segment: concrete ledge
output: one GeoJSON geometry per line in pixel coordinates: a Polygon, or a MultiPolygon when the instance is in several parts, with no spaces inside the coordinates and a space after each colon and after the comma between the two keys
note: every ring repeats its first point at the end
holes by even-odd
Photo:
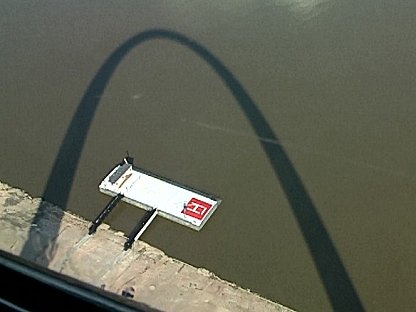
{"type": "Polygon", "coordinates": [[[132,300],[143,303],[155,309],[166,311],[286,311],[293,311],[281,305],[268,300],[219,278],[205,269],[197,268],[167,256],[161,251],[142,241],[137,242],[132,250],[122,251],[125,240],[123,233],[113,231],[107,225],[102,225],[94,236],[89,236],[87,230],[89,222],[41,200],[32,198],[23,191],[0,182],[0,249],[15,255],[20,255],[25,245],[24,258],[51,269],[116,294],[127,292],[133,296],[132,300]],[[43,214],[41,219],[34,223],[33,218],[39,207],[42,207],[43,214]],[[30,233],[31,239],[29,251],[26,243],[30,233]]]}

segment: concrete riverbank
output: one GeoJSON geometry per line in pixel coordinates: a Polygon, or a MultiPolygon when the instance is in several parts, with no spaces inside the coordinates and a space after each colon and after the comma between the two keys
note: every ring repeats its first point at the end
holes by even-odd
{"type": "Polygon", "coordinates": [[[101,226],[94,236],[87,235],[89,222],[69,213],[62,214],[61,209],[38,198],[33,198],[23,191],[0,182],[0,249],[15,255],[20,255],[30,230],[34,228],[40,242],[50,241],[48,245],[40,245],[38,249],[34,248],[32,254],[25,255],[26,259],[42,265],[46,263],[48,268],[113,293],[119,294],[128,293],[132,300],[162,311],[270,311],[293,311],[283,306],[265,299],[251,292],[219,278],[205,269],[197,268],[167,256],[161,251],[142,241],[137,242],[132,250],[122,251],[125,240],[124,233],[116,232],[105,225],[101,226]],[[44,219],[34,224],[33,218],[37,210],[41,205],[46,211],[44,219]],[[59,233],[56,237],[53,230],[59,225],[59,233]]]}

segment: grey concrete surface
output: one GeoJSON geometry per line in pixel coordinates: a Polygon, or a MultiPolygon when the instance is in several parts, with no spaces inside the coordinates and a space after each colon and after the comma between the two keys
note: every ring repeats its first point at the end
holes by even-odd
{"type": "Polygon", "coordinates": [[[25,258],[41,265],[48,263],[48,268],[116,294],[128,296],[133,300],[162,311],[218,311],[293,311],[288,308],[271,301],[229,282],[223,280],[204,269],[195,267],[165,255],[162,251],[142,241],[136,242],[132,249],[127,251],[122,251],[125,240],[124,233],[116,232],[104,224],[98,230],[96,234],[89,236],[87,230],[89,222],[75,215],[65,212],[61,221],[62,209],[45,202],[38,198],[33,198],[23,191],[0,182],[0,249],[15,255],[20,255],[30,229],[35,227],[38,237],[33,244],[32,253],[25,258]],[[44,205],[47,212],[42,220],[36,224],[32,223],[34,214],[40,205],[44,205]],[[59,226],[59,235],[53,238],[51,229],[59,226]],[[46,256],[48,261],[44,261],[46,256]]]}

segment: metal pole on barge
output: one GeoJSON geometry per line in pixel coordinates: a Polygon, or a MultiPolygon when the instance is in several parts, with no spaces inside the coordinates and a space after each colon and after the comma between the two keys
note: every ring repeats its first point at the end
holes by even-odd
{"type": "Polygon", "coordinates": [[[119,194],[114,197],[111,200],[96,218],[92,223],[92,224],[89,228],[89,235],[90,235],[96,232],[97,228],[102,224],[104,220],[124,196],[123,194],[119,194]]]}
{"type": "Polygon", "coordinates": [[[151,210],[146,212],[144,216],[141,218],[139,222],[129,235],[124,245],[124,249],[125,251],[131,248],[135,240],[136,242],[155,218],[156,217],[158,212],[156,208],[151,210]]]}

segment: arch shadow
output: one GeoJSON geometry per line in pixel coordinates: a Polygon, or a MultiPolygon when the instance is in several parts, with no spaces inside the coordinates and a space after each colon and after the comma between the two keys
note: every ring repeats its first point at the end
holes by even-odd
{"type": "MultiPolygon", "coordinates": [[[[267,142],[279,142],[278,138],[262,113],[242,85],[224,64],[204,46],[180,33],[164,29],[152,29],[138,34],[127,40],[112,53],[100,68],[91,82],[75,112],[59,150],[49,176],[43,195],[44,199],[65,208],[67,203],[82,150],[94,115],[99,103],[100,98],[117,67],[128,53],[137,46],[150,40],[159,39],[166,39],[177,43],[189,49],[211,66],[233,95],[257,136],[261,138],[268,138],[259,141],[287,198],[307,245],[318,273],[323,284],[332,307],[336,311],[365,311],[362,303],[322,220],[299,175],[282,145],[267,142]]],[[[39,262],[47,266],[54,254],[54,242],[48,239],[43,241],[35,229],[31,229],[28,239],[20,255],[29,259],[34,250],[42,248],[44,253],[39,262]]],[[[35,223],[41,222],[45,215],[45,210],[40,206],[33,221],[35,223]]],[[[63,213],[54,217],[62,218],[63,213]]],[[[58,227],[54,234],[58,235],[58,227]]]]}

